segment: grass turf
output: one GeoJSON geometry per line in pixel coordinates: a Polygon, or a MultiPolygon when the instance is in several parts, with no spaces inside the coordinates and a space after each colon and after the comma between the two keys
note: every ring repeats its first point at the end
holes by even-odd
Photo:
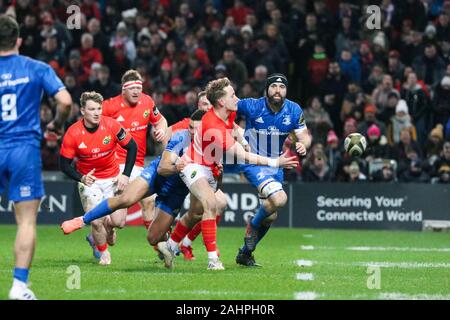
{"type": "MultiPolygon", "coordinates": [[[[88,229],[64,237],[57,226],[38,226],[38,244],[30,275],[31,287],[39,299],[237,299],[241,300],[262,299],[295,299],[298,292],[309,292],[319,299],[412,299],[417,298],[450,299],[450,250],[448,233],[371,231],[316,230],[273,228],[259,246],[255,254],[257,262],[263,264],[263,268],[246,268],[235,264],[234,260],[244,234],[244,228],[219,228],[218,242],[225,271],[207,271],[207,257],[200,237],[194,244],[194,253],[198,259],[191,262],[183,261],[182,256],[176,258],[174,270],[167,270],[145,240],[145,231],[143,227],[129,227],[119,231],[117,244],[111,248],[112,262],[110,266],[99,266],[92,256],[92,252],[84,238],[88,229]],[[368,264],[384,263],[379,269],[381,289],[368,289],[368,264]],[[80,289],[68,289],[66,282],[70,282],[69,266],[77,266],[81,272],[80,289]],[[297,273],[312,273],[315,279],[308,281],[297,280],[297,273]],[[313,266],[302,267],[296,264],[297,260],[312,260],[313,266]],[[378,248],[364,248],[360,251],[348,249],[357,246],[378,248]],[[313,246],[314,250],[304,250],[300,246],[313,246]]],[[[13,264],[12,250],[16,227],[2,225],[0,229],[0,299],[6,299],[10,287],[13,264]]]]}

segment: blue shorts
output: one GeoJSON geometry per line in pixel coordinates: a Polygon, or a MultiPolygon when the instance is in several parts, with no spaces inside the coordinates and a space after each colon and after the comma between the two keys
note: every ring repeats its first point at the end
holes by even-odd
{"type": "Polygon", "coordinates": [[[275,168],[267,166],[261,166],[250,164],[242,164],[240,166],[241,172],[243,172],[248,181],[252,184],[252,186],[256,188],[263,183],[269,180],[274,180],[278,182],[282,183],[284,179],[283,168],[275,168]]]}
{"type": "Polygon", "coordinates": [[[239,164],[224,164],[223,167],[223,171],[225,175],[225,173],[232,174],[239,174],[241,173],[241,169],[239,164]]]}
{"type": "Polygon", "coordinates": [[[42,166],[40,148],[36,146],[25,144],[23,144],[19,147],[15,147],[7,149],[0,148],[0,196],[9,182],[8,200],[16,202],[27,201],[41,199],[45,193],[42,178],[42,166]]]}
{"type": "Polygon", "coordinates": [[[178,175],[174,175],[167,177],[162,176],[157,174],[157,170],[160,160],[159,158],[151,162],[149,166],[144,169],[141,174],[141,177],[148,183],[150,192],[152,194],[156,193],[157,197],[155,203],[156,207],[175,217],[177,216],[183,205],[184,200],[189,191],[181,179],[178,175]]]}

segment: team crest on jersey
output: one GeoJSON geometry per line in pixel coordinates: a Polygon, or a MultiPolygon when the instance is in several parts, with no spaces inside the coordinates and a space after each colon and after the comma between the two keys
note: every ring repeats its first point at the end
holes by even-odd
{"type": "Polygon", "coordinates": [[[146,109],[143,114],[143,117],[146,118],[149,116],[150,112],[150,110],[148,109],[146,109]]]}
{"type": "Polygon", "coordinates": [[[109,144],[109,143],[111,140],[111,136],[109,135],[110,136],[106,136],[103,140],[103,144],[105,145],[109,144]]]}
{"type": "Polygon", "coordinates": [[[289,115],[286,115],[283,117],[282,124],[287,126],[291,124],[291,119],[289,115]]]}
{"type": "Polygon", "coordinates": [[[192,179],[196,176],[197,172],[198,171],[194,170],[191,175],[191,179],[192,179]]]}

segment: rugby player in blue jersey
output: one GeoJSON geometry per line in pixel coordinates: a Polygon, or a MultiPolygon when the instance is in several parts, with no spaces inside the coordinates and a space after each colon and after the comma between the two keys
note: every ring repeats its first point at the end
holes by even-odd
{"type": "Polygon", "coordinates": [[[0,148],[0,196],[9,183],[8,199],[14,202],[15,214],[18,227],[14,249],[15,257],[15,266],[13,274],[13,284],[9,294],[9,299],[22,300],[32,300],[36,299],[35,295],[27,286],[30,268],[35,248],[37,212],[41,199],[44,195],[44,189],[42,179],[42,167],[40,151],[40,143],[42,136],[40,124],[40,108],[43,92],[55,98],[57,105],[55,119],[48,124],[47,129],[60,134],[64,123],[69,115],[72,102],[70,95],[51,67],[44,63],[19,55],[19,50],[22,40],[19,36],[19,26],[12,16],[0,15],[0,148]]]}
{"type": "MultiPolygon", "coordinates": [[[[284,142],[291,133],[297,137],[296,150],[303,157],[311,143],[311,139],[306,126],[302,108],[296,103],[286,98],[288,83],[287,78],[282,74],[277,73],[268,76],[266,80],[265,96],[258,99],[241,99],[238,103],[237,113],[246,117],[245,138],[248,140],[251,152],[270,158],[276,158],[281,155],[284,142]]],[[[244,245],[240,248],[236,258],[238,264],[246,266],[257,266],[253,254],[258,244],[268,231],[272,223],[277,217],[277,211],[287,203],[287,196],[282,186],[283,178],[283,169],[249,164],[240,164],[240,169],[252,185],[257,188],[260,199],[260,206],[255,215],[248,224],[244,240],[244,245]]]]}

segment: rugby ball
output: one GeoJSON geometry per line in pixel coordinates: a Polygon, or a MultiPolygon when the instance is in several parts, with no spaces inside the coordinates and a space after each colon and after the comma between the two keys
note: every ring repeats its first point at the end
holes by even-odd
{"type": "Polygon", "coordinates": [[[362,135],[358,133],[352,133],[347,136],[344,141],[344,148],[345,150],[350,156],[355,157],[361,156],[365,151],[367,146],[367,142],[365,137],[362,135]]]}

